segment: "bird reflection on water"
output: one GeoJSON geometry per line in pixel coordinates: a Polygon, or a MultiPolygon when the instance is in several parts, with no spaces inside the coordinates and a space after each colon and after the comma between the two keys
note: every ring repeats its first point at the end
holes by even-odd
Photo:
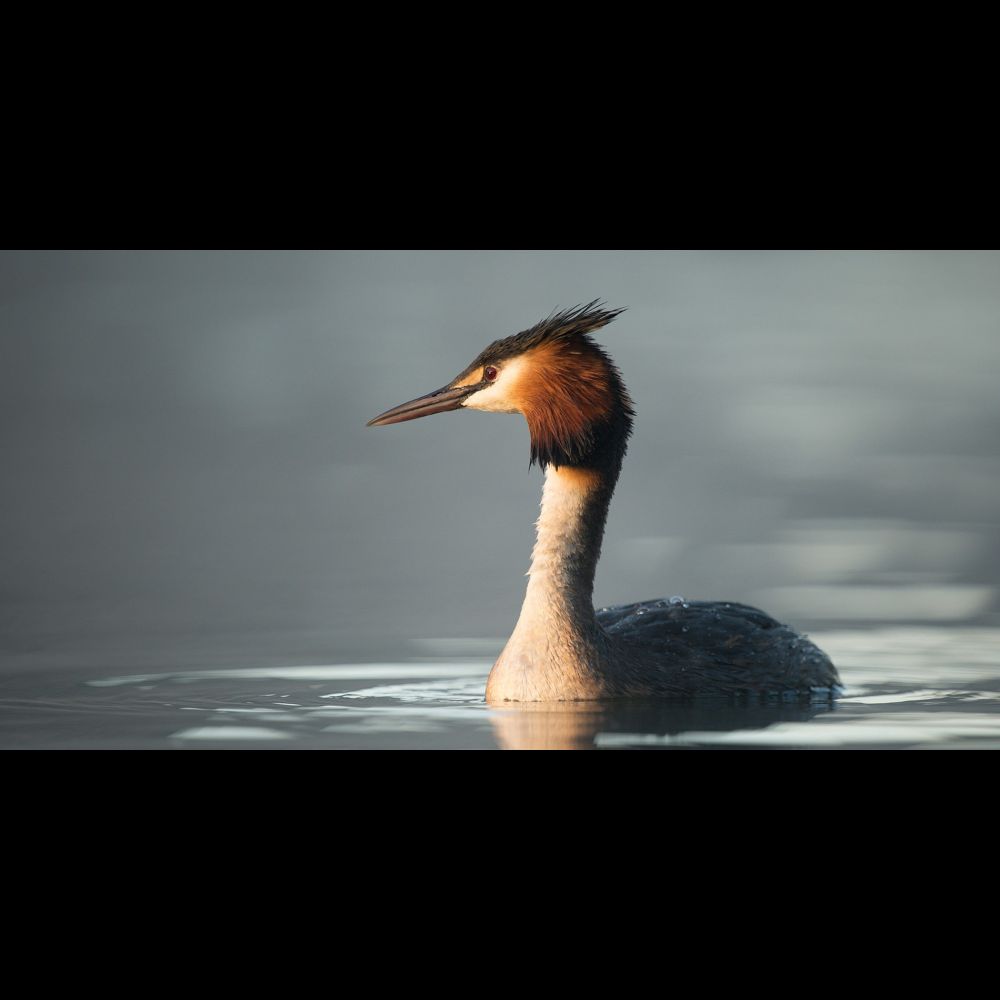
{"type": "Polygon", "coordinates": [[[836,703],[824,698],[813,701],[746,704],[713,697],[686,704],[671,700],[655,699],[598,702],[526,703],[496,709],[489,714],[498,747],[510,750],[574,750],[617,747],[654,748],[691,745],[681,734],[727,733],[737,731],[761,730],[781,722],[805,722],[832,709],[836,703]]]}

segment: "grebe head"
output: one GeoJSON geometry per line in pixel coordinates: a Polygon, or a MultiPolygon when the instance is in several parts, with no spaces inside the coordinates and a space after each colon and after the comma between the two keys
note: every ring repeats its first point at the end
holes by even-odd
{"type": "Polygon", "coordinates": [[[596,467],[610,465],[617,471],[623,456],[633,417],[632,404],[615,364],[588,334],[609,324],[623,309],[606,309],[596,301],[554,314],[524,332],[491,343],[465,370],[441,389],[392,408],[370,421],[368,426],[387,425],[460,408],[525,415],[531,436],[531,461],[542,465],[596,467]]]}

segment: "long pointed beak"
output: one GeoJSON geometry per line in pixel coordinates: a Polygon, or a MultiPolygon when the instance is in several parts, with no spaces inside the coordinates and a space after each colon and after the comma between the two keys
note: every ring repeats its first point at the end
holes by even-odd
{"type": "Polygon", "coordinates": [[[459,408],[464,400],[481,386],[476,384],[453,388],[445,387],[426,395],[401,404],[386,411],[368,422],[366,426],[382,426],[406,421],[433,414],[459,408]]]}

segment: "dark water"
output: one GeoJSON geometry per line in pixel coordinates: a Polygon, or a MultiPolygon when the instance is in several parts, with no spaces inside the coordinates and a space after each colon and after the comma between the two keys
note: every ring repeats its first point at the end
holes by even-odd
{"type": "Polygon", "coordinates": [[[0,684],[0,747],[32,749],[532,749],[717,748],[1000,749],[1000,630],[985,628],[892,628],[818,633],[813,636],[838,662],[846,688],[839,699],[749,704],[709,700],[683,704],[644,702],[598,705],[487,707],[482,697],[490,660],[460,655],[404,662],[199,669],[140,673],[62,666],[5,675],[0,684]]]}

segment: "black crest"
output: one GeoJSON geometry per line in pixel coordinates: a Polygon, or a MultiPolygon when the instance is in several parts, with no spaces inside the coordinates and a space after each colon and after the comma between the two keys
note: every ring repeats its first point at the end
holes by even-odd
{"type": "Polygon", "coordinates": [[[556,312],[532,327],[515,335],[495,341],[483,350],[466,371],[470,372],[477,368],[515,356],[545,344],[557,341],[566,341],[589,333],[607,325],[623,312],[624,308],[606,309],[599,299],[592,302],[556,312]]]}

